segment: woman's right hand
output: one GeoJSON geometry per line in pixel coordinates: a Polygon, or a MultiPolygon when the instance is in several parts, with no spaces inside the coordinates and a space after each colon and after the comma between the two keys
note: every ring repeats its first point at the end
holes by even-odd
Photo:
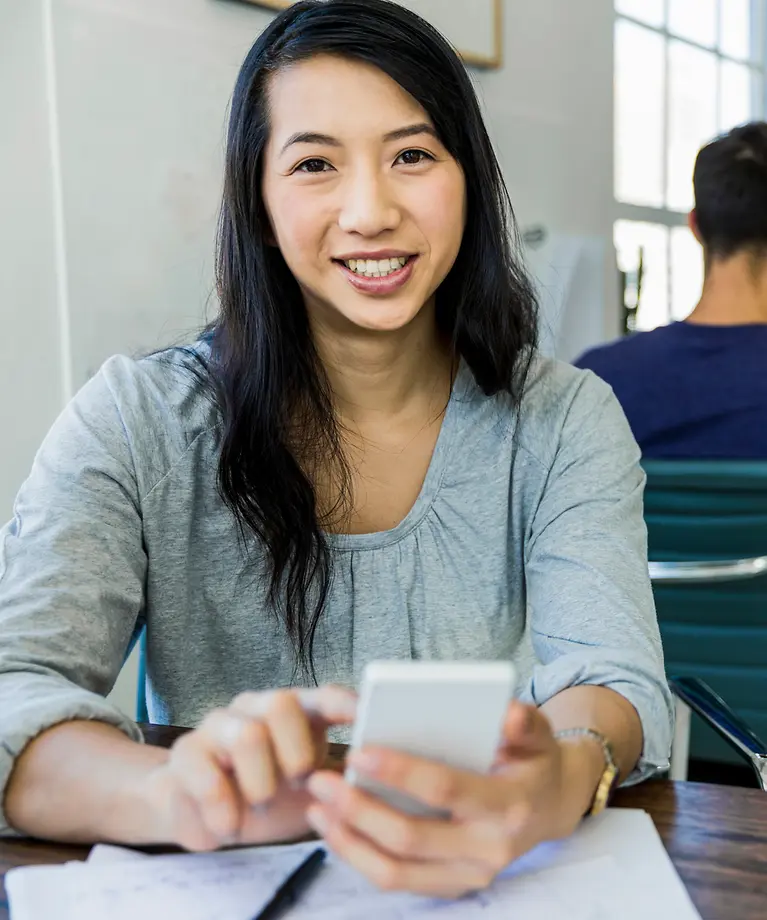
{"type": "Polygon", "coordinates": [[[304,783],[313,771],[323,766],[327,753],[326,731],[332,725],[352,723],[356,709],[356,694],[334,685],[321,688],[242,693],[226,707],[211,711],[196,729],[180,737],[170,750],[168,760],[153,770],[146,786],[161,839],[192,851],[212,850],[226,845],[266,843],[295,839],[312,832],[304,814],[311,800],[304,783]]]}

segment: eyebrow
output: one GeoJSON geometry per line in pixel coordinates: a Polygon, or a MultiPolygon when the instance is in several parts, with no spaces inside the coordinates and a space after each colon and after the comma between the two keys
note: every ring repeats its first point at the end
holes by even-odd
{"type": "MultiPolygon", "coordinates": [[[[297,144],[311,144],[336,147],[342,147],[341,143],[337,138],[317,132],[298,132],[289,138],[281,150],[281,155],[291,146],[297,144]]],[[[433,127],[427,123],[417,123],[384,134],[383,142],[389,142],[425,134],[429,135],[438,141],[439,137],[433,127]]]]}

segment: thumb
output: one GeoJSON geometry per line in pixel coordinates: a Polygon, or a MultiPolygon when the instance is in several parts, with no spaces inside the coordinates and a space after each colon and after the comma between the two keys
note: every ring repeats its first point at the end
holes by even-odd
{"type": "Polygon", "coordinates": [[[508,708],[502,732],[502,747],[507,751],[532,754],[546,751],[551,745],[553,736],[551,726],[547,718],[536,706],[524,704],[518,701],[513,701],[508,708]]]}

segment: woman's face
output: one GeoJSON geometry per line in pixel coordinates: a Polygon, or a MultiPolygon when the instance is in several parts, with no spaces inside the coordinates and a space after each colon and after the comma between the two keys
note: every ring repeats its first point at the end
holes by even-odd
{"type": "Polygon", "coordinates": [[[401,329],[414,319],[445,278],[458,255],[465,223],[465,183],[462,169],[438,140],[430,118],[417,102],[387,75],[370,65],[324,55],[279,71],[269,84],[270,134],[264,160],[263,195],[276,243],[301,288],[310,314],[331,327],[385,332],[401,329]]]}

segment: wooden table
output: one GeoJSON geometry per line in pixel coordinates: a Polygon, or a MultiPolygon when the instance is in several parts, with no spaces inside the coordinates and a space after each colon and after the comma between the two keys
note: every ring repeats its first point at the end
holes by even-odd
{"type": "MultiPolygon", "coordinates": [[[[644,809],[650,814],[679,873],[704,920],[764,920],[767,916],[767,795],[760,791],[734,787],[662,781],[650,781],[640,786],[617,792],[615,806],[644,809]]],[[[20,841],[0,840],[0,920],[8,920],[8,911],[2,879],[6,871],[16,866],[32,864],[54,864],[87,857],[89,847],[68,846],[28,840],[20,841]]],[[[142,726],[147,742],[168,747],[185,729],[160,726],[142,726]]],[[[336,745],[332,755],[337,763],[344,750],[336,745]]]]}

